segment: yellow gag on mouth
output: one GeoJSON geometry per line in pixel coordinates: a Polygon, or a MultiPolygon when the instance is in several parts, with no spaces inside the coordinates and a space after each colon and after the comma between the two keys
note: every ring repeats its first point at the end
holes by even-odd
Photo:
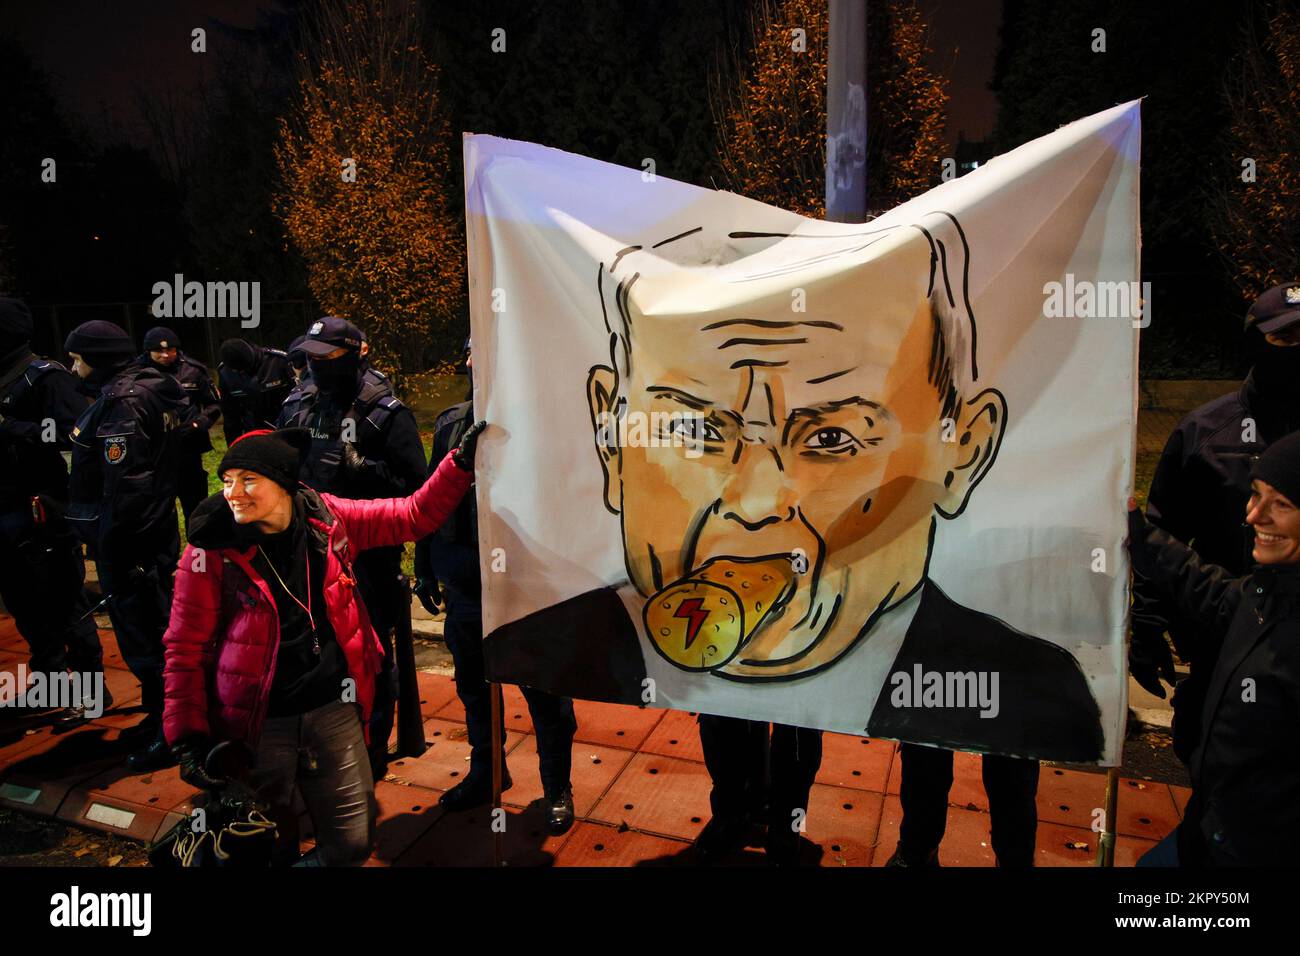
{"type": "Polygon", "coordinates": [[[647,634],[661,656],[680,668],[693,671],[711,671],[728,663],[782,604],[794,589],[794,575],[788,556],[753,560],[726,558],[712,560],[686,578],[664,588],[647,601],[643,613],[647,634]]]}

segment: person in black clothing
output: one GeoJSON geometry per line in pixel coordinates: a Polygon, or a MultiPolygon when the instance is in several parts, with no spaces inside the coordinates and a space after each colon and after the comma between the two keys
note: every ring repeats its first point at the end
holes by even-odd
{"type": "Polygon", "coordinates": [[[1186,618],[1200,623],[1195,636],[1209,646],[1192,648],[1200,660],[1212,662],[1201,704],[1199,731],[1188,760],[1194,790],[1178,829],[1144,856],[1138,865],[1227,866],[1291,866],[1300,852],[1300,772],[1295,729],[1300,709],[1300,432],[1272,443],[1253,466],[1245,516],[1255,533],[1252,556],[1257,566],[1244,577],[1203,561],[1195,551],[1145,520],[1130,498],[1129,547],[1135,570],[1186,618]]]}
{"type": "MultiPolygon", "coordinates": [[[[443,795],[439,804],[455,811],[483,805],[492,799],[491,773],[492,757],[490,686],[484,677],[481,588],[476,506],[472,495],[467,495],[451,518],[436,533],[416,543],[416,594],[428,611],[435,614],[440,584],[446,598],[445,641],[454,661],[457,692],[464,706],[471,752],[471,766],[467,777],[443,795]]],[[[534,725],[549,830],[562,834],[573,824],[574,810],[571,782],[572,745],[577,724],[572,700],[521,685],[534,725]]],[[[436,420],[429,469],[430,475],[475,419],[471,400],[447,408],[436,420]]],[[[508,772],[503,771],[503,790],[512,786],[508,772]]],[[[504,747],[504,736],[495,745],[504,747]]]]}
{"type": "Polygon", "coordinates": [[[701,714],[698,719],[704,759],[712,781],[710,797],[712,817],[695,842],[700,863],[713,864],[738,847],[752,822],[766,821],[765,851],[769,862],[782,867],[797,864],[802,820],[806,818],[810,791],[822,760],[822,731],[773,723],[764,722],[701,714]]]}
{"type": "MultiPolygon", "coordinates": [[[[1246,317],[1247,343],[1255,361],[1240,389],[1199,407],[1183,418],[1168,440],[1151,483],[1145,516],[1151,523],[1195,548],[1201,559],[1239,576],[1250,570],[1254,535],[1251,526],[1241,520],[1251,493],[1250,476],[1252,461],[1276,440],[1300,427],[1300,340],[1300,280],[1272,288],[1255,300],[1246,317]]],[[[1165,632],[1190,668],[1190,675],[1176,686],[1174,695],[1173,747],[1186,763],[1196,742],[1204,694],[1214,662],[1201,655],[1218,645],[1204,633],[1205,622],[1180,615],[1176,606],[1161,598],[1159,590],[1139,575],[1134,578],[1130,672],[1147,691],[1164,698],[1162,679],[1174,685],[1174,663],[1165,632]]]]}
{"type": "Polygon", "coordinates": [[[308,356],[301,348],[302,343],[307,339],[305,334],[295,338],[290,344],[286,351],[293,373],[295,387],[304,383],[304,377],[309,375],[308,370],[308,356]]]}
{"type": "MultiPolygon", "coordinates": [[[[56,674],[71,670],[102,682],[102,650],[84,587],[85,568],[80,544],[64,516],[69,497],[68,472],[61,452],[72,447],[68,436],[88,402],[77,388],[77,379],[57,362],[36,357],[31,350],[32,316],[23,301],[0,296],[0,596],[31,650],[30,668],[33,673],[56,674]]],[[[57,720],[65,725],[82,721],[88,711],[96,716],[112,702],[105,687],[98,701],[71,702],[57,720]]]]}
{"type": "MultiPolygon", "coordinates": [[[[277,427],[301,427],[309,429],[313,438],[302,468],[302,481],[316,490],[345,498],[362,499],[407,497],[420,487],[425,478],[425,458],[414,414],[394,395],[386,376],[369,365],[364,337],[356,326],[340,317],[325,317],[313,324],[299,348],[307,355],[311,378],[292,390],[279,413],[277,427]]],[[[358,557],[355,565],[359,589],[385,651],[370,728],[371,761],[376,780],[385,776],[397,692],[397,678],[393,653],[393,632],[400,614],[410,614],[410,598],[401,571],[401,547],[376,548],[358,557]]]]}
{"type": "Polygon", "coordinates": [[[231,339],[222,343],[219,350],[218,380],[223,426],[227,445],[248,431],[273,427],[283,403],[294,386],[294,378],[288,356],[280,350],[261,347],[241,339],[231,339]]]}
{"type": "Polygon", "coordinates": [[[194,507],[208,496],[208,476],[203,466],[202,455],[212,449],[210,430],[221,416],[220,397],[213,384],[207,368],[203,363],[180,351],[180,339],[172,329],[155,326],[146,332],[143,341],[144,352],[136,362],[174,376],[185,392],[195,411],[188,430],[181,442],[178,482],[178,495],[187,524],[194,507]]]}
{"type": "Polygon", "coordinates": [[[122,657],[140,683],[146,718],[134,731],[150,742],[127,760],[131,770],[144,772],[169,766],[173,761],[162,736],[162,637],[168,622],[172,580],[179,554],[179,529],[175,504],[180,440],[188,428],[192,407],[176,378],[153,369],[130,365],[135,348],[126,333],[112,322],[92,321],[75,328],[64,346],[74,360],[73,370],[98,397],[76,422],[70,437],[73,447],[68,518],[94,559],[122,657]]]}

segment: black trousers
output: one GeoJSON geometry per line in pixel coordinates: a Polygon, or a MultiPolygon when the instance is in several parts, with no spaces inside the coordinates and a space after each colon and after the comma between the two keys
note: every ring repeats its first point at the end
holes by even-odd
{"type": "Polygon", "coordinates": [[[208,485],[208,475],[203,466],[201,453],[185,452],[178,459],[178,484],[177,491],[187,528],[190,516],[194,508],[209,496],[208,485]]]}
{"type": "Polygon", "coordinates": [[[713,784],[710,796],[712,814],[717,817],[765,814],[769,826],[790,826],[797,810],[807,812],[810,790],[822,761],[822,731],[743,719],[700,714],[699,725],[704,759],[713,784]]]}
{"type": "MultiPolygon", "coordinates": [[[[1001,867],[1028,867],[1034,865],[1037,817],[1036,796],[1040,766],[1036,760],[987,754],[982,757],[983,784],[989,801],[992,845],[1001,867]]],[[[939,847],[945,832],[949,793],[953,780],[953,751],[904,743],[899,746],[902,765],[900,796],[903,812],[898,851],[907,860],[922,860],[939,847]]]]}
{"type": "Polygon", "coordinates": [[[160,735],[163,706],[163,637],[169,622],[174,574],[179,557],[179,530],[174,509],[170,521],[132,541],[132,552],[112,556],[111,560],[96,560],[101,590],[108,600],[108,611],[124,662],[141,685],[142,704],[149,720],[158,722],[160,735]]]}
{"type": "MultiPolygon", "coordinates": [[[[474,615],[462,609],[449,608],[444,635],[454,662],[457,693],[465,708],[468,738],[471,746],[471,775],[491,773],[492,751],[491,716],[491,686],[485,678],[481,614],[474,615]]],[[[540,774],[546,796],[552,799],[570,785],[573,740],[577,724],[572,700],[521,685],[536,732],[540,774]]],[[[497,747],[504,747],[504,734],[497,741],[497,747]]]]}
{"type": "Polygon", "coordinates": [[[410,614],[410,596],[400,589],[401,549],[384,547],[370,550],[357,555],[353,565],[356,573],[358,590],[383,649],[381,669],[376,678],[374,700],[368,726],[372,766],[378,778],[381,766],[386,765],[389,741],[394,724],[398,689],[398,681],[393,646],[393,632],[400,614],[410,614]]]}
{"type": "Polygon", "coordinates": [[[35,524],[29,506],[0,510],[0,596],[31,650],[30,668],[32,672],[54,673],[69,670],[92,673],[102,671],[102,650],[84,587],[85,568],[80,543],[64,518],[50,514],[42,524],[35,524]]]}

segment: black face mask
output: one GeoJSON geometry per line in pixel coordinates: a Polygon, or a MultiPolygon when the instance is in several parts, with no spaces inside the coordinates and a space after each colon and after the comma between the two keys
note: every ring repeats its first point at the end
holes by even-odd
{"type": "Polygon", "coordinates": [[[1256,386],[1262,396],[1271,401],[1300,402],[1300,346],[1273,346],[1261,340],[1254,350],[1253,378],[1256,386]]]}
{"type": "Polygon", "coordinates": [[[355,354],[348,354],[335,359],[325,360],[308,360],[313,382],[321,392],[350,399],[355,394],[360,367],[360,357],[355,354]]]}
{"type": "Polygon", "coordinates": [[[103,388],[120,370],[121,366],[102,366],[93,367],[89,375],[83,379],[79,379],[77,387],[79,391],[93,399],[99,398],[103,388]]]}

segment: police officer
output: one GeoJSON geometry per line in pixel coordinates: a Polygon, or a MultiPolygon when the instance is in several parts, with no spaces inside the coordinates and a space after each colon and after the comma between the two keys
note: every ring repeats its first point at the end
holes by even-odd
{"type": "MultiPolygon", "coordinates": [[[[77,379],[57,362],[36,357],[31,351],[32,317],[23,301],[0,296],[0,596],[31,649],[30,669],[33,673],[56,674],[70,669],[90,679],[87,691],[103,679],[102,650],[84,587],[84,565],[80,543],[63,515],[68,503],[68,472],[61,450],[72,448],[68,436],[88,402],[77,388],[77,379]]],[[[82,721],[87,706],[94,711],[108,707],[112,700],[105,687],[101,700],[72,701],[56,720],[65,725],[82,721]]]]}
{"type": "Polygon", "coordinates": [[[108,321],[91,321],[75,328],[64,345],[74,362],[73,371],[97,398],[78,420],[71,434],[73,449],[68,518],[95,560],[122,658],[139,681],[146,718],[131,734],[146,745],[128,758],[128,767],[137,773],[155,770],[175,763],[162,735],[163,683],[163,635],[168,624],[172,577],[179,555],[179,531],[175,504],[180,445],[193,410],[177,379],[156,369],[131,364],[135,349],[125,331],[108,321]]]}
{"type": "MultiPolygon", "coordinates": [[[[481,588],[476,507],[471,492],[439,530],[416,544],[416,594],[429,613],[436,613],[440,582],[445,588],[446,610],[444,637],[454,661],[457,692],[465,708],[471,759],[468,776],[441,796],[440,805],[455,812],[486,804],[492,799],[491,687],[484,675],[481,588]]],[[[573,823],[574,809],[571,782],[572,745],[577,724],[572,700],[522,686],[536,732],[539,767],[544,793],[548,829],[555,834],[566,832],[573,823]]],[[[475,420],[472,399],[452,406],[437,417],[429,466],[430,474],[475,420]]],[[[502,790],[512,786],[508,772],[503,774],[502,790]]],[[[504,737],[497,739],[496,747],[504,747],[504,737]]],[[[467,370],[473,366],[467,354],[467,370]]]]}
{"type": "Polygon", "coordinates": [[[789,867],[799,862],[801,824],[806,815],[811,789],[822,760],[822,735],[820,730],[775,724],[760,721],[701,714],[698,721],[703,754],[712,782],[710,797],[712,817],[696,840],[697,860],[711,866],[739,847],[753,822],[766,822],[765,853],[770,864],[789,867]]]}
{"type": "Polygon", "coordinates": [[[280,350],[258,346],[241,339],[229,339],[219,347],[218,383],[224,432],[228,446],[247,431],[273,427],[283,403],[294,386],[294,378],[288,356],[280,350]]]}
{"type": "MultiPolygon", "coordinates": [[[[1241,387],[1186,414],[1168,439],[1149,489],[1146,519],[1178,540],[1191,545],[1205,563],[1221,566],[1233,575],[1244,575],[1252,568],[1253,529],[1242,521],[1251,492],[1250,475],[1254,459],[1277,440],[1300,427],[1300,284],[1300,280],[1278,285],[1259,296],[1248,311],[1244,325],[1252,367],[1241,387]]],[[[1129,671],[1142,687],[1162,698],[1166,695],[1160,678],[1174,685],[1174,662],[1165,634],[1166,630],[1191,674],[1177,685],[1174,696],[1173,749],[1186,763],[1198,741],[1205,688],[1216,661],[1208,649],[1218,645],[1207,639],[1206,623],[1183,616],[1141,577],[1135,575],[1129,671]]]]}
{"type": "Polygon", "coordinates": [[[178,483],[179,497],[187,525],[193,508],[208,496],[208,476],[203,466],[202,455],[212,448],[209,432],[221,416],[220,400],[205,364],[180,351],[181,343],[176,333],[167,327],[155,327],[146,332],[143,342],[144,353],[139,356],[137,363],[174,376],[185,392],[195,412],[188,430],[181,442],[178,483]]]}
{"type": "MultiPolygon", "coordinates": [[[[292,390],[280,411],[277,427],[306,427],[312,432],[312,445],[302,465],[301,480],[312,488],[344,498],[402,498],[415,492],[425,482],[425,458],[414,413],[393,395],[388,378],[368,364],[365,338],[357,327],[343,318],[325,317],[313,323],[300,347],[308,357],[310,379],[292,390]]],[[[370,549],[355,560],[356,581],[374,627],[384,646],[383,668],[377,680],[376,695],[369,731],[372,768],[376,779],[385,776],[397,685],[391,635],[400,614],[409,614],[410,601],[401,576],[401,547],[370,549]]]]}

